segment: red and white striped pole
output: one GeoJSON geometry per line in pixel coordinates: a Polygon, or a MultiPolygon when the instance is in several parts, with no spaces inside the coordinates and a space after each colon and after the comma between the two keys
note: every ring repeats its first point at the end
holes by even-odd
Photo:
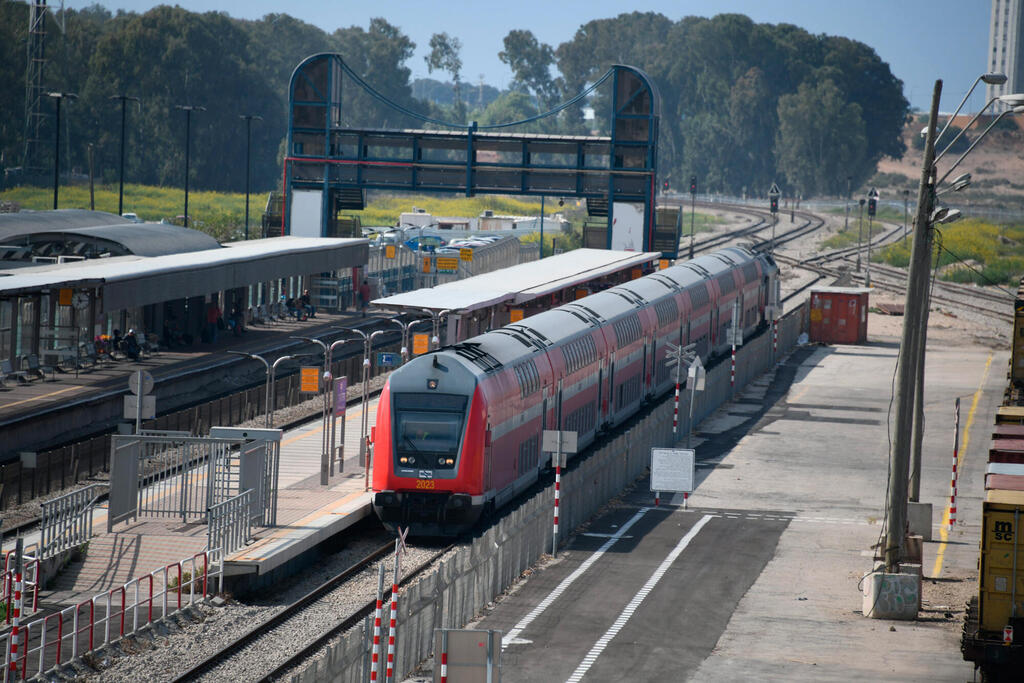
{"type": "Polygon", "coordinates": [[[773,317],[772,324],[773,353],[773,357],[777,353],[778,347],[778,342],[777,319],[773,317]]]}
{"type": "Polygon", "coordinates": [[[385,681],[387,683],[394,680],[395,672],[395,661],[397,626],[397,604],[401,572],[400,568],[401,554],[405,547],[404,540],[408,533],[408,529],[399,528],[395,544],[394,573],[391,594],[387,662],[385,681]]]}
{"type": "Polygon", "coordinates": [[[675,384],[674,399],[673,422],[673,443],[677,442],[678,417],[679,407],[679,396],[680,392],[679,389],[680,385],[678,381],[675,384]]]}
{"type": "Polygon", "coordinates": [[[395,650],[395,639],[397,619],[397,607],[398,585],[397,580],[392,585],[390,609],[389,630],[385,683],[387,683],[394,680],[395,650]]]}
{"type": "Polygon", "coordinates": [[[731,348],[731,354],[730,377],[730,385],[733,390],[735,386],[736,347],[734,343],[731,348]]]}
{"type": "Polygon", "coordinates": [[[440,656],[440,683],[447,683],[447,668],[448,630],[443,628],[442,633],[442,650],[440,656]]]}
{"type": "Polygon", "coordinates": [[[955,430],[953,454],[949,516],[949,528],[950,532],[954,528],[956,521],[956,505],[958,469],[959,424],[960,418],[960,400],[958,397],[955,402],[954,421],[955,430]]]}
{"type": "Polygon", "coordinates": [[[10,639],[10,659],[5,680],[14,681],[18,679],[18,655],[20,635],[20,620],[22,605],[22,594],[23,586],[22,582],[23,560],[22,556],[23,550],[23,540],[19,537],[16,542],[15,559],[15,572],[13,592],[12,621],[12,627],[10,639]]]}
{"type": "Polygon", "coordinates": [[[553,517],[553,531],[552,554],[553,558],[557,556],[557,551],[559,527],[560,486],[560,475],[561,471],[560,460],[560,452],[557,456],[559,459],[558,464],[556,464],[555,473],[554,508],[553,517]]]}
{"type": "Polygon", "coordinates": [[[383,595],[383,587],[385,567],[382,562],[379,571],[378,587],[374,621],[374,629],[372,651],[370,681],[377,681],[378,677],[380,650],[381,622],[382,617],[383,595]]]}

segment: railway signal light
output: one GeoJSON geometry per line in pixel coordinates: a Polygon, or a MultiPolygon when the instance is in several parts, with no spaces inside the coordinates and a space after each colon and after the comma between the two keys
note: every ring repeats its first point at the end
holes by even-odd
{"type": "Polygon", "coordinates": [[[690,194],[696,194],[697,190],[697,179],[696,175],[692,175],[690,179],[690,194]]]}
{"type": "Polygon", "coordinates": [[[666,192],[668,192],[669,188],[669,181],[667,180],[666,179],[663,183],[663,190],[666,192]]]}
{"type": "Polygon", "coordinates": [[[876,189],[872,188],[868,194],[868,214],[871,218],[876,215],[877,201],[879,194],[876,189]]]}
{"type": "Polygon", "coordinates": [[[770,199],[770,210],[773,214],[778,212],[778,197],[773,195],[770,199]]]}

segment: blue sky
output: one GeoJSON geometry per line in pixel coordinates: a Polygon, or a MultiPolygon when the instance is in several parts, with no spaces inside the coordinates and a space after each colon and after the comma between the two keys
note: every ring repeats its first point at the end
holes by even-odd
{"type": "MultiPolygon", "coordinates": [[[[904,83],[905,94],[912,106],[927,111],[935,79],[944,79],[942,110],[953,110],[978,75],[985,71],[991,2],[984,0],[860,0],[853,2],[834,0],[649,0],[626,3],[609,0],[519,0],[498,2],[462,0],[380,0],[356,3],[349,0],[253,0],[213,3],[203,0],[180,0],[176,4],[196,12],[215,10],[240,18],[257,19],[269,13],[287,13],[330,32],[337,28],[355,25],[366,27],[371,18],[380,16],[397,26],[417,44],[417,52],[408,64],[415,77],[429,76],[423,59],[431,34],[445,31],[462,41],[463,80],[476,83],[482,74],[486,83],[505,88],[512,77],[509,70],[497,57],[504,36],[512,29],[530,29],[539,40],[554,46],[571,39],[578,27],[591,19],[611,17],[626,11],[657,11],[674,20],[693,15],[708,17],[725,12],[745,14],[760,23],[791,23],[815,34],[843,35],[871,46],[904,83]]],[[[112,10],[120,9],[141,12],[161,3],[148,0],[102,0],[98,3],[112,10]]],[[[973,111],[985,104],[983,86],[978,87],[964,110],[973,111]]],[[[66,6],[77,9],[95,3],[91,0],[66,0],[66,6]]]]}

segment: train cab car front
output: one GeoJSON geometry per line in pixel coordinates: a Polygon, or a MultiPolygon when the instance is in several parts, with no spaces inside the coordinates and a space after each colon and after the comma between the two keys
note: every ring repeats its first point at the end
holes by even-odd
{"type": "Polygon", "coordinates": [[[471,528],[478,520],[482,506],[474,503],[470,495],[462,493],[438,492],[382,491],[374,494],[373,500],[374,511],[383,524],[393,532],[399,527],[412,527],[418,536],[453,536],[471,528]]]}

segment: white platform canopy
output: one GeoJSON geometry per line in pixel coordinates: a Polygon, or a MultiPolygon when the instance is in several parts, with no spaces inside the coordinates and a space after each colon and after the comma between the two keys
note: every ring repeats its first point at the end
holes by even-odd
{"type": "Polygon", "coordinates": [[[617,251],[597,249],[577,249],[568,252],[484,274],[432,287],[381,298],[371,302],[374,307],[399,311],[406,309],[420,310],[425,309],[467,313],[498,304],[518,304],[608,275],[655,261],[661,257],[660,252],[617,251]]]}

